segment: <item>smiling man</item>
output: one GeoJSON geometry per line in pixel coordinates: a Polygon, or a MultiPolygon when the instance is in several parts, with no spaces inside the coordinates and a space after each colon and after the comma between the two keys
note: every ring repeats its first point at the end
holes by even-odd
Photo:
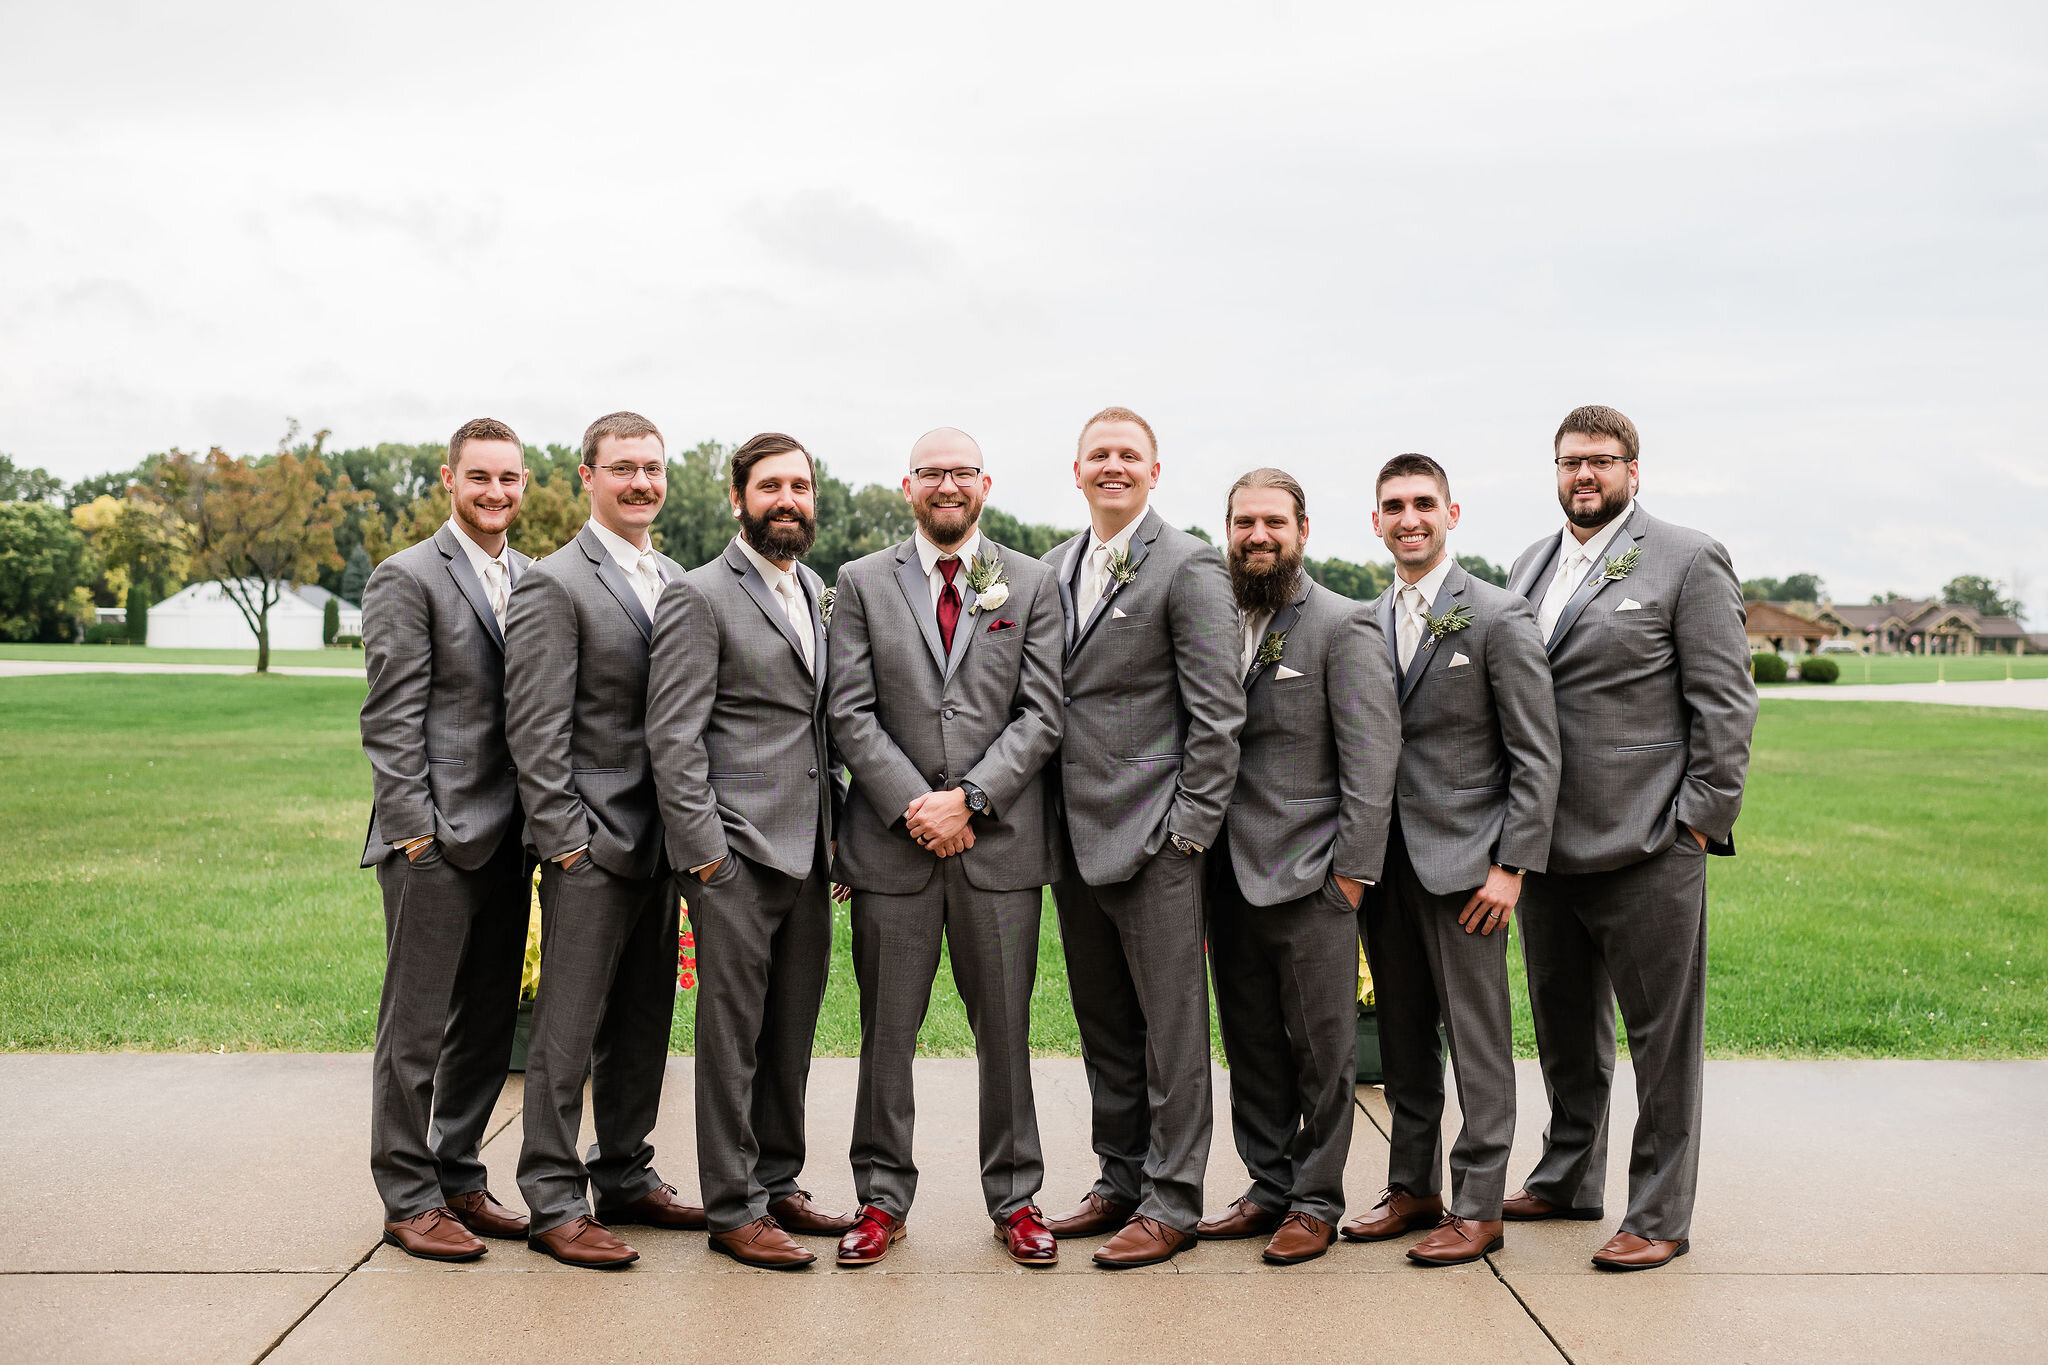
{"type": "Polygon", "coordinates": [[[1741,592],[1725,547],[1704,534],[1659,520],[1638,503],[1640,437],[1628,418],[1612,408],[1591,405],[1568,413],[1553,439],[1556,489],[1567,523],[1526,550],[1510,573],[1510,589],[1534,604],[1551,666],[1562,753],[1561,782],[1547,871],[1527,876],[1521,924],[1533,1019],[1550,1108],[1543,1153],[1523,1189],[1503,1205],[1507,1220],[1602,1218],[1617,1000],[1628,1031],[1639,1109],[1631,1147],[1628,1206],[1618,1231],[1592,1258],[1604,1270],[1660,1267],[1686,1251],[1697,1183],[1702,1092],[1707,925],[1704,853],[1731,855],[1758,704],[1749,666],[1741,592]]]}
{"type": "Polygon", "coordinates": [[[1406,1255],[1420,1265],[1457,1265],[1474,1261],[1503,1245],[1501,1210],[1516,1114],[1507,961],[1508,926],[1526,872],[1546,866],[1558,781],[1558,738],[1549,672],[1533,614],[1524,599],[1470,575],[1449,556],[1446,539],[1461,515],[1442,466],[1423,454],[1402,454],[1388,461],[1378,475],[1373,525],[1394,557],[1396,580],[1374,605],[1387,644],[1378,665],[1399,687],[1403,740],[1386,879],[1361,916],[1372,962],[1386,1096],[1392,1119],[1386,1189],[1375,1208],[1342,1230],[1349,1241],[1379,1241],[1428,1228],[1406,1255]],[[1444,1080],[1438,1026],[1449,1035],[1463,1125],[1450,1157],[1453,1197],[1448,1216],[1442,1198],[1444,1080]]]}
{"type": "Polygon", "coordinates": [[[1055,1237],[1109,1236],[1093,1260],[1111,1269],[1164,1262],[1194,1242],[1212,1126],[1202,895],[1204,853],[1217,837],[1238,773],[1238,733],[1245,719],[1237,612],[1223,560],[1212,546],[1167,524],[1148,504],[1161,470],[1150,424],[1130,409],[1112,407],[1087,420],[1080,436],[1073,475],[1089,506],[1090,529],[1049,554],[1066,610],[1065,729],[1059,760],[1061,863],[1054,891],[1093,1108],[1092,1135],[1101,1175],[1079,1206],[1048,1224],[1055,1237]]]}
{"type": "Polygon", "coordinates": [[[360,717],[363,745],[372,767],[374,806],[361,865],[376,868],[386,911],[387,961],[373,1057],[372,1171],[385,1207],[385,1240],[414,1256],[439,1260],[473,1260],[487,1250],[477,1236],[523,1238],[528,1223],[489,1194],[479,1147],[510,1056],[526,934],[531,867],[521,839],[522,812],[505,736],[505,634],[509,595],[532,561],[506,544],[528,479],[519,438],[502,422],[480,417],[455,431],[440,475],[451,500],[451,518],[432,538],[386,558],[371,576],[362,603],[369,686],[360,717]]]}

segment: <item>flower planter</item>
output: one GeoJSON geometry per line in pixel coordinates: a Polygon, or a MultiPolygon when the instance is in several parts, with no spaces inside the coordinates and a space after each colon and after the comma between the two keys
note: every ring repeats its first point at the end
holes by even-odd
{"type": "Polygon", "coordinates": [[[534,1006],[534,1000],[522,999],[519,1003],[511,1053],[508,1066],[509,1072],[522,1073],[527,1069],[527,1060],[534,1006]]]}
{"type": "MultiPolygon", "coordinates": [[[[1380,1085],[1384,1083],[1384,1075],[1376,1009],[1367,1009],[1358,1014],[1357,1025],[1356,1084],[1380,1085]]],[[[1438,1042],[1440,1061],[1447,1064],[1449,1053],[1447,1034],[1440,1024],[1438,1042]]]]}

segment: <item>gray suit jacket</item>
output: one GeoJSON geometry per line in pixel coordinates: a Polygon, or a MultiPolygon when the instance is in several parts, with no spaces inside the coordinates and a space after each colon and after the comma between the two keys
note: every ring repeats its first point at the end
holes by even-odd
{"type": "MultiPolygon", "coordinates": [[[[1681,822],[1706,835],[1710,853],[1733,854],[1732,829],[1741,805],[1757,703],[1749,662],[1741,592],[1725,547],[1699,532],[1660,521],[1638,503],[1606,552],[1610,563],[1639,548],[1637,566],[1622,580],[1606,579],[1597,564],[1564,610],[1546,646],[1553,676],[1562,754],[1562,775],[1548,870],[1561,874],[1606,871],[1640,862],[1671,846],[1681,822]]],[[[1510,590],[1539,605],[1554,575],[1560,536],[1554,532],[1525,550],[1510,573],[1510,590]]]]}
{"type": "Polygon", "coordinates": [[[1063,722],[1061,679],[1065,621],[1054,576],[1042,562],[984,539],[981,553],[1001,558],[1011,593],[1000,609],[976,612],[978,595],[960,574],[963,608],[949,653],[945,653],[914,538],[841,567],[834,602],[829,710],[833,740],[853,777],[839,841],[835,880],[862,890],[904,895],[924,889],[939,861],[908,834],[902,812],[918,795],[970,781],[989,796],[990,813],[972,818],[976,844],[959,856],[968,882],[987,891],[1023,890],[1046,885],[1054,879],[1049,806],[1042,770],[1058,748],[1063,722]]]}
{"type": "Polygon", "coordinates": [[[1112,582],[1086,621],[1077,619],[1075,596],[1090,537],[1087,531],[1055,548],[1046,558],[1058,578],[1068,637],[1065,677],[1066,719],[1060,756],[1059,793],[1077,868],[1086,884],[1098,886],[1127,881],[1166,844],[1169,832],[1208,847],[1215,842],[1237,777],[1238,735],[1245,718],[1239,618],[1223,558],[1213,546],[1168,525],[1149,508],[1130,537],[1129,550],[1136,576],[1125,586],[1112,582]]]}
{"type": "Polygon", "coordinates": [[[1401,756],[1401,720],[1378,626],[1371,610],[1304,577],[1295,601],[1275,614],[1266,631],[1285,635],[1279,663],[1254,663],[1243,679],[1248,714],[1239,741],[1242,759],[1226,822],[1232,866],[1243,898],[1252,905],[1274,906],[1309,895],[1337,874],[1374,882],[1382,876],[1397,764],[1401,756]]]}
{"type": "MultiPolygon", "coordinates": [[[[519,772],[520,793],[528,815],[528,845],[537,857],[547,861],[587,844],[593,862],[616,875],[642,879],[656,874],[663,843],[646,741],[644,702],[652,624],[624,572],[587,525],[570,543],[533,565],[511,597],[507,635],[507,735],[519,772]]],[[[660,572],[671,582],[683,572],[674,561],[659,555],[660,572]]]]}
{"type": "MultiPolygon", "coordinates": [[[[364,749],[373,769],[373,810],[360,865],[371,867],[392,855],[392,842],[433,833],[450,863],[470,871],[485,865],[519,817],[517,779],[505,737],[504,640],[487,595],[454,531],[445,524],[434,536],[387,558],[370,577],[361,603],[369,685],[360,720],[364,749]]],[[[531,559],[508,548],[504,556],[511,584],[516,587],[531,559]]]]}
{"type": "Polygon", "coordinates": [[[1560,774],[1560,744],[1550,671],[1531,606],[1523,598],[1474,577],[1453,563],[1432,607],[1440,618],[1462,604],[1471,610],[1471,625],[1433,641],[1425,635],[1404,676],[1399,668],[1396,608],[1399,579],[1372,605],[1383,635],[1383,666],[1400,688],[1403,735],[1396,806],[1408,855],[1422,886],[1438,896],[1479,888],[1493,861],[1541,872],[1548,866],[1560,774]]]}
{"type": "Polygon", "coordinates": [[[735,541],[721,555],[670,584],[660,603],[647,690],[650,747],[671,863],[680,873],[735,853],[796,878],[808,877],[818,866],[832,835],[835,797],[824,713],[827,637],[818,604],[823,585],[817,574],[799,563],[796,569],[811,609],[815,673],[806,667],[789,616],[735,541]]]}

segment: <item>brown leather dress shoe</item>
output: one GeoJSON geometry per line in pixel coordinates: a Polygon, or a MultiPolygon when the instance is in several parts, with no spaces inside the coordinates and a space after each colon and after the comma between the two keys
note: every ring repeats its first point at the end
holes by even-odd
{"type": "Polygon", "coordinates": [[[1233,1240],[1270,1235],[1280,1224],[1285,1215],[1266,1208],[1245,1195],[1234,1201],[1224,1213],[1215,1218],[1203,1220],[1196,1225],[1196,1236],[1202,1240],[1233,1240]]]}
{"type": "Polygon", "coordinates": [[[764,1216],[730,1231],[709,1233],[709,1249],[722,1253],[744,1264],[775,1270],[794,1270],[806,1268],[817,1260],[816,1255],[789,1237],[772,1216],[764,1216]]]}
{"type": "Polygon", "coordinates": [[[529,1227],[527,1215],[515,1213],[495,1199],[486,1189],[450,1197],[448,1204],[455,1217],[474,1234],[485,1237],[524,1240],[529,1227]]]}
{"type": "Polygon", "coordinates": [[[1091,1190],[1077,1207],[1065,1214],[1046,1220],[1046,1225],[1052,1236],[1058,1239],[1102,1236],[1115,1233],[1126,1225],[1135,1213],[1135,1206],[1117,1205],[1091,1190]]]}
{"type": "Polygon", "coordinates": [[[857,1215],[821,1208],[807,1191],[798,1190],[792,1194],[769,1204],[766,1212],[783,1231],[800,1235],[838,1235],[850,1229],[857,1220],[857,1215]]]}
{"type": "Polygon", "coordinates": [[[1499,1220],[1480,1221],[1448,1215],[1423,1239],[1407,1251],[1407,1258],[1419,1264],[1433,1266],[1450,1266],[1468,1264],[1502,1248],[1504,1244],[1503,1227],[1499,1220]]]}
{"type": "Polygon", "coordinates": [[[1330,1224],[1300,1211],[1291,1211],[1281,1219],[1261,1258],[1268,1264],[1289,1265],[1315,1259],[1325,1254],[1336,1239],[1336,1229],[1330,1224]]]}
{"type": "Polygon", "coordinates": [[[995,1224],[995,1238],[1005,1243],[1010,1258],[1018,1264],[1033,1267],[1057,1265],[1058,1255],[1056,1242],[1046,1226],[1037,1206],[1028,1205],[1012,1214],[1007,1220],[997,1220],[995,1224]]]}
{"type": "Polygon", "coordinates": [[[840,1266],[859,1266],[873,1264],[884,1258],[891,1247],[907,1235],[905,1220],[896,1218],[874,1205],[865,1205],[853,1225],[840,1240],[836,1259],[840,1266]]]}
{"type": "Polygon", "coordinates": [[[1646,1239],[1625,1231],[1618,1231],[1591,1259],[1595,1267],[1611,1271],[1631,1271],[1658,1268],[1689,1252],[1689,1240],[1670,1241],[1646,1239]]]}
{"type": "Polygon", "coordinates": [[[1598,1206],[1570,1208],[1557,1206],[1530,1194],[1524,1188],[1503,1201],[1502,1218],[1507,1221],[1536,1221],[1552,1219],[1583,1221],[1597,1221],[1604,1218],[1604,1209],[1598,1206]]]}
{"type": "Polygon", "coordinates": [[[601,1223],[588,1215],[581,1215],[568,1222],[528,1236],[528,1247],[573,1267],[611,1270],[625,1267],[638,1259],[638,1252],[616,1237],[601,1223]]]}
{"type": "Polygon", "coordinates": [[[475,1260],[487,1252],[485,1244],[469,1233],[450,1210],[444,1207],[432,1209],[408,1219],[384,1224],[383,1241],[415,1257],[437,1261],[462,1262],[475,1260]]]}
{"type": "Polygon", "coordinates": [[[1106,1269],[1135,1268],[1163,1263],[1197,1242],[1193,1234],[1180,1231],[1147,1216],[1139,1215],[1130,1219],[1123,1228],[1093,1255],[1094,1263],[1106,1269]]]}
{"type": "Polygon", "coordinates": [[[1440,1196],[1418,1197],[1399,1186],[1389,1186],[1382,1194],[1380,1201],[1368,1213],[1346,1223],[1340,1233],[1347,1241],[1372,1242],[1392,1239],[1417,1228],[1433,1226],[1443,1218],[1444,1210],[1440,1196]]]}
{"type": "Polygon", "coordinates": [[[597,1217],[601,1223],[620,1225],[641,1225],[674,1230],[691,1231],[706,1230],[708,1225],[704,1209],[700,1206],[685,1204],[678,1198],[675,1188],[665,1184],[640,1198],[618,1207],[598,1210],[597,1217]]]}

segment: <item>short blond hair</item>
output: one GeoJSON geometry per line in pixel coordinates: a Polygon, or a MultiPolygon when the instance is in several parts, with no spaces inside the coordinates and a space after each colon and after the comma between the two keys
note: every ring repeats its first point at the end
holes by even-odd
{"type": "Polygon", "coordinates": [[[1144,431],[1156,460],[1159,448],[1157,439],[1152,427],[1142,416],[1127,407],[1109,406],[1096,413],[1085,422],[1077,442],[1077,455],[1085,440],[1086,432],[1096,424],[1108,422],[1131,422],[1144,431]]]}
{"type": "Polygon", "coordinates": [[[650,420],[639,414],[628,411],[620,411],[603,416],[591,423],[584,434],[581,453],[581,464],[595,468],[595,458],[602,440],[606,437],[629,438],[644,436],[652,436],[665,447],[665,443],[658,429],[650,420]]]}

